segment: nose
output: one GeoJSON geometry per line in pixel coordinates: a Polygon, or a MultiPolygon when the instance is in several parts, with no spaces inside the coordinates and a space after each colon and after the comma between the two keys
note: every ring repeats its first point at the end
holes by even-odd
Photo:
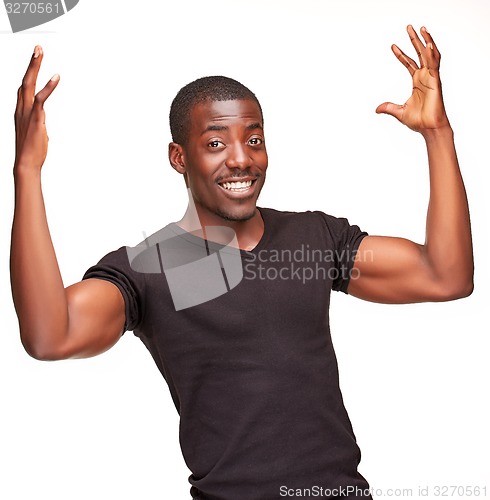
{"type": "Polygon", "coordinates": [[[251,159],[246,150],[246,146],[240,143],[237,143],[232,146],[228,146],[228,156],[225,162],[226,166],[231,169],[234,168],[245,169],[251,165],[251,159]]]}

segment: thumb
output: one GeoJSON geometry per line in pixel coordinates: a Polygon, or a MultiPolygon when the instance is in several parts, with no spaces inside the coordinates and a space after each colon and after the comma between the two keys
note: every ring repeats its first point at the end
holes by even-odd
{"type": "Polygon", "coordinates": [[[395,104],[390,102],[386,102],[379,105],[376,109],[376,113],[381,114],[379,113],[386,114],[393,116],[401,121],[403,114],[404,110],[404,106],[395,104]]]}

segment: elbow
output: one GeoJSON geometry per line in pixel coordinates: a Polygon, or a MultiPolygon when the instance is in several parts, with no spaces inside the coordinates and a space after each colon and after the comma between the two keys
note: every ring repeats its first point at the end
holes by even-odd
{"type": "Polygon", "coordinates": [[[464,298],[469,296],[473,293],[474,289],[474,283],[472,278],[470,281],[469,281],[463,286],[459,289],[459,296],[456,298],[464,298]]]}
{"type": "Polygon", "coordinates": [[[450,301],[468,297],[473,293],[474,287],[474,267],[473,260],[463,262],[459,261],[447,266],[437,272],[434,270],[432,274],[432,286],[428,287],[433,290],[433,301],[450,301]]]}
{"type": "Polygon", "coordinates": [[[474,266],[472,261],[471,265],[466,266],[458,276],[457,274],[453,287],[452,291],[455,299],[459,299],[468,297],[473,293],[474,289],[474,266]]]}
{"type": "Polygon", "coordinates": [[[453,289],[446,300],[455,300],[465,298],[469,296],[473,293],[473,289],[474,289],[473,283],[472,283],[453,289]]]}
{"type": "Polygon", "coordinates": [[[469,278],[471,279],[463,280],[453,281],[443,284],[441,288],[439,299],[441,301],[450,301],[464,298],[468,297],[473,293],[474,287],[473,277],[469,278]]]}
{"type": "Polygon", "coordinates": [[[471,295],[473,293],[474,289],[474,268],[472,268],[471,273],[466,282],[466,285],[464,289],[464,293],[465,293],[461,298],[467,297],[471,295]]]}
{"type": "Polygon", "coordinates": [[[39,361],[53,361],[61,359],[60,357],[55,354],[52,350],[43,349],[36,346],[29,345],[23,344],[26,351],[29,356],[39,361]]]}
{"type": "Polygon", "coordinates": [[[33,358],[40,361],[52,361],[64,359],[64,358],[61,354],[60,350],[49,344],[45,342],[38,341],[32,340],[32,336],[26,335],[21,330],[21,341],[24,348],[28,355],[33,358]]]}

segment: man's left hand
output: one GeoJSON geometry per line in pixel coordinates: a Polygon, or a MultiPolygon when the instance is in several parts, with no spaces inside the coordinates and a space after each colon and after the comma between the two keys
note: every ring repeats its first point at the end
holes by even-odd
{"type": "Polygon", "coordinates": [[[411,129],[424,134],[429,133],[435,129],[450,127],[444,106],[439,71],[441,55],[432,38],[424,26],[420,30],[424,43],[419,37],[413,27],[409,24],[407,31],[418,56],[420,66],[397,46],[393,44],[391,48],[396,57],[408,70],[412,77],[413,89],[411,97],[402,105],[397,105],[390,102],[385,102],[377,107],[376,112],[392,115],[411,129]]]}

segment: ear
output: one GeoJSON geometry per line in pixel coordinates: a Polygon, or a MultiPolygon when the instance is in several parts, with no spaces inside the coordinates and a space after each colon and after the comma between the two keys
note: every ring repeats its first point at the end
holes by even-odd
{"type": "Polygon", "coordinates": [[[183,149],[181,145],[177,143],[171,142],[168,149],[168,154],[171,165],[177,172],[181,174],[185,174],[186,172],[184,160],[184,154],[183,149]]]}

